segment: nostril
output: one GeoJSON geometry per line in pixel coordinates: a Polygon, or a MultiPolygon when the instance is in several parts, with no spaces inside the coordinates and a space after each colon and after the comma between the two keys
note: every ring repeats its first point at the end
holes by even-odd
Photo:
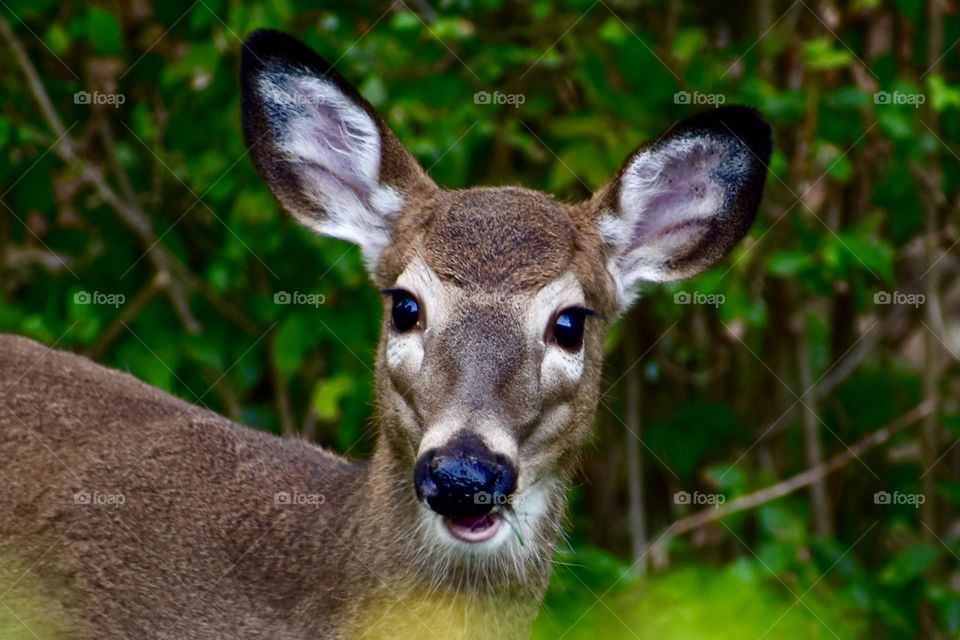
{"type": "Polygon", "coordinates": [[[437,463],[435,450],[431,450],[422,455],[418,460],[414,469],[414,486],[418,500],[428,499],[435,496],[440,492],[432,475],[437,463]]]}
{"type": "Polygon", "coordinates": [[[442,455],[436,452],[425,454],[416,464],[414,478],[418,499],[426,501],[430,508],[439,514],[450,517],[479,516],[490,512],[495,506],[504,504],[516,487],[517,473],[513,464],[504,456],[478,455],[471,452],[459,451],[452,455],[442,455]]]}
{"type": "Polygon", "coordinates": [[[501,456],[502,460],[498,464],[498,469],[496,481],[492,492],[497,499],[502,501],[512,495],[516,488],[518,476],[515,467],[511,463],[501,456]]]}
{"type": "Polygon", "coordinates": [[[439,495],[440,491],[435,481],[429,475],[422,480],[422,481],[418,486],[418,491],[420,499],[427,499],[434,498],[439,495]]]}

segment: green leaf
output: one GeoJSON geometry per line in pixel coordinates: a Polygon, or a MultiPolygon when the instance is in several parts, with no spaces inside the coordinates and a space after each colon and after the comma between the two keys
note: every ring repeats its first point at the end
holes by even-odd
{"type": "Polygon", "coordinates": [[[846,254],[845,261],[848,267],[855,269],[867,269],[888,282],[893,280],[893,265],[894,251],[885,240],[878,238],[865,238],[849,233],[841,233],[836,239],[843,249],[842,254],[846,254]]]}
{"type": "Polygon", "coordinates": [[[120,54],[122,46],[122,34],[120,26],[115,16],[110,12],[100,9],[91,9],[87,16],[87,36],[94,46],[95,51],[102,54],[120,54]]]}
{"type": "Polygon", "coordinates": [[[767,268],[768,272],[775,276],[784,278],[793,277],[806,270],[816,265],[816,263],[813,255],[808,252],[800,250],[781,250],[771,253],[767,260],[767,268]]]}
{"type": "Polygon", "coordinates": [[[275,367],[282,374],[288,376],[297,371],[304,361],[310,349],[319,342],[319,334],[310,318],[302,312],[294,312],[289,316],[285,318],[276,329],[271,351],[271,356],[275,367]]]}
{"type": "Polygon", "coordinates": [[[941,112],[950,108],[960,108],[960,85],[948,85],[940,75],[931,75],[928,81],[928,88],[930,92],[932,105],[936,111],[941,112]]]}
{"type": "Polygon", "coordinates": [[[621,21],[613,17],[605,19],[598,32],[602,41],[613,44],[620,44],[629,36],[621,21]]]}
{"type": "Polygon", "coordinates": [[[942,495],[946,497],[955,505],[960,505],[960,482],[949,480],[945,480],[938,485],[938,489],[942,495]]]}
{"type": "Polygon", "coordinates": [[[896,140],[909,140],[913,138],[915,129],[912,119],[900,109],[892,108],[886,106],[883,108],[878,108],[878,121],[881,128],[888,136],[896,140]]]}
{"type": "Polygon", "coordinates": [[[834,44],[834,39],[825,37],[808,40],[804,46],[804,54],[808,64],[811,68],[820,70],[842,68],[850,65],[853,57],[849,50],[834,44]]]}
{"type": "Polygon", "coordinates": [[[881,580],[885,583],[893,585],[901,585],[924,574],[938,559],[945,550],[940,546],[930,543],[918,543],[897,554],[886,566],[880,574],[881,580]]]}
{"type": "Polygon", "coordinates": [[[0,148],[4,148],[10,139],[11,129],[11,125],[8,119],[0,115],[0,148]]]}
{"type": "Polygon", "coordinates": [[[675,38],[673,44],[674,55],[679,59],[685,61],[690,61],[693,57],[702,52],[706,44],[707,38],[703,30],[699,28],[688,28],[679,32],[675,38]]]}
{"type": "Polygon", "coordinates": [[[400,11],[394,14],[390,21],[391,28],[398,31],[415,31],[422,27],[422,23],[415,14],[408,10],[400,11]]]}
{"type": "Polygon", "coordinates": [[[311,405],[319,418],[326,421],[338,420],[341,414],[339,405],[342,399],[352,393],[356,387],[354,380],[351,376],[345,374],[318,381],[314,387],[311,399],[311,405]]]}
{"type": "Polygon", "coordinates": [[[48,28],[44,35],[44,40],[55,54],[65,56],[72,42],[72,38],[68,30],[60,23],[55,23],[48,28]]]}

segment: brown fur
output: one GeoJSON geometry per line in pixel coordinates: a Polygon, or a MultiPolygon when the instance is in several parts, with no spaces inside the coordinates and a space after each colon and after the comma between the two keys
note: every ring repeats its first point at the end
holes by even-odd
{"type": "Polygon", "coordinates": [[[460,287],[473,286],[511,292],[543,286],[567,269],[576,244],[576,231],[565,207],[543,194],[519,188],[486,188],[447,193],[440,199],[427,222],[422,243],[427,262],[441,279],[448,280],[460,287]]]}
{"type": "MultiPolygon", "coordinates": [[[[246,428],[145,385],[125,374],[105,369],[81,357],[49,349],[27,339],[0,335],[0,447],[5,459],[6,490],[0,496],[0,563],[29,570],[3,573],[12,582],[0,585],[0,594],[27,576],[39,585],[30,596],[56,608],[57,638],[344,638],[390,611],[393,622],[411,630],[411,635],[371,635],[367,637],[410,637],[444,614],[458,621],[478,605],[430,592],[429,583],[412,580],[408,557],[393,541],[392,521],[414,505],[400,496],[394,464],[379,453],[373,464],[349,463],[306,442],[275,437],[246,428]],[[321,506],[276,504],[277,492],[325,496],[321,506]],[[124,496],[121,506],[76,504],[77,493],[124,496]]],[[[505,617],[484,622],[493,637],[518,624],[509,601],[530,602],[531,592],[544,585],[514,585],[514,597],[497,603],[505,617]]]]}

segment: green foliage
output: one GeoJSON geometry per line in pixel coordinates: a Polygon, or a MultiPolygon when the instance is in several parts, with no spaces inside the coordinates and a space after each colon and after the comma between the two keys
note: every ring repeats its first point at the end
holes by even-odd
{"type": "Polygon", "coordinates": [[[582,550],[564,559],[576,564],[559,566],[555,573],[547,605],[537,622],[534,638],[570,638],[575,640],[596,638],[678,640],[697,638],[732,639],[770,637],[793,639],[862,637],[866,624],[851,607],[837,606],[835,593],[824,590],[808,593],[804,587],[779,582],[759,558],[744,558],[720,569],[703,566],[692,566],[641,579],[630,572],[631,568],[596,550],[582,550]]]}

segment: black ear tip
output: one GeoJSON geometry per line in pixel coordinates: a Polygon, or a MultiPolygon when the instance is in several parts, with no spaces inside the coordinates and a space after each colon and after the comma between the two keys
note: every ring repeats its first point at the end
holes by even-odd
{"type": "Polygon", "coordinates": [[[247,68],[261,64],[278,53],[291,45],[291,41],[299,45],[299,41],[284,33],[269,29],[258,29],[249,34],[242,44],[241,57],[243,65],[247,68]]]}
{"type": "Polygon", "coordinates": [[[770,125],[759,111],[751,107],[740,105],[730,105],[716,108],[696,115],[683,123],[684,128],[705,130],[709,130],[722,135],[733,135],[747,145],[764,165],[768,165],[772,149],[772,133],[770,125]]]}
{"type": "Polygon", "coordinates": [[[722,122],[750,148],[758,157],[764,165],[768,165],[772,149],[772,133],[771,126],[759,111],[750,107],[739,105],[723,108],[722,122]]]}
{"type": "Polygon", "coordinates": [[[764,164],[768,164],[772,149],[772,128],[760,111],[750,107],[739,105],[735,105],[725,109],[724,119],[729,125],[731,129],[747,143],[760,158],[764,164]]]}
{"type": "Polygon", "coordinates": [[[283,32],[272,29],[263,28],[255,30],[248,35],[243,44],[253,49],[269,47],[277,43],[282,44],[289,41],[300,42],[291,36],[283,32]]]}
{"type": "Polygon", "coordinates": [[[247,75],[258,70],[272,60],[276,60],[286,64],[306,67],[324,75],[330,71],[331,65],[306,44],[293,36],[280,31],[269,29],[259,29],[250,33],[242,44],[241,57],[241,68],[243,75],[247,75]]]}

